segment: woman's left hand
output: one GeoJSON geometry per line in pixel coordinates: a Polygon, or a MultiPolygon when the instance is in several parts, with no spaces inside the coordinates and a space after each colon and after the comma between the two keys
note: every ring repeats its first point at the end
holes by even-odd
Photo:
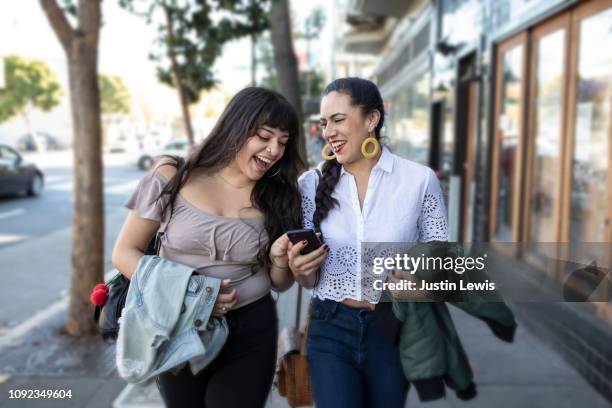
{"type": "Polygon", "coordinates": [[[279,267],[284,268],[288,268],[288,253],[289,239],[287,234],[282,234],[272,245],[270,251],[270,259],[273,265],[279,267]]]}
{"type": "MultiPolygon", "coordinates": [[[[396,300],[402,300],[406,301],[415,300],[431,300],[432,298],[431,294],[426,290],[415,289],[411,290],[388,290],[396,300]]],[[[418,289],[420,286],[420,281],[416,275],[397,269],[395,269],[388,274],[388,282],[398,285],[404,281],[410,281],[414,283],[418,289]]]]}

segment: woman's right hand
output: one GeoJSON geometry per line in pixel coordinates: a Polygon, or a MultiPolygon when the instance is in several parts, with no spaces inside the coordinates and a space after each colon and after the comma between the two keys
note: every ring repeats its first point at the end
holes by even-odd
{"type": "Polygon", "coordinates": [[[313,287],[316,280],[317,272],[324,261],[330,248],[326,245],[323,245],[317,249],[307,254],[301,254],[300,251],[307,245],[307,241],[302,241],[296,244],[289,243],[288,250],[288,264],[296,280],[305,287],[313,287]]]}
{"type": "Polygon", "coordinates": [[[214,305],[212,315],[216,317],[222,317],[230,310],[234,307],[238,300],[235,287],[229,292],[223,294],[223,290],[229,288],[230,279],[224,279],[221,283],[220,289],[214,305]]]}

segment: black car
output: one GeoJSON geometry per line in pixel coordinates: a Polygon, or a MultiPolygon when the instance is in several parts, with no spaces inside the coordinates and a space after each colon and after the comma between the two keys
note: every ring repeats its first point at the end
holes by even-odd
{"type": "Polygon", "coordinates": [[[13,195],[25,193],[31,196],[37,196],[42,192],[44,184],[44,176],[41,170],[37,168],[34,164],[24,162],[22,156],[15,150],[9,146],[0,144],[0,195],[13,195]]]}

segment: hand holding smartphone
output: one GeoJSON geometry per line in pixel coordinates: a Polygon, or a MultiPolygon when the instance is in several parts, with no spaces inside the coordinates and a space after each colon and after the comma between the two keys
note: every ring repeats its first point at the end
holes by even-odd
{"type": "Polygon", "coordinates": [[[298,229],[296,230],[291,230],[286,233],[290,241],[295,245],[302,241],[307,241],[307,245],[302,249],[300,253],[304,255],[313,251],[317,249],[323,245],[323,244],[313,229],[298,229]]]}

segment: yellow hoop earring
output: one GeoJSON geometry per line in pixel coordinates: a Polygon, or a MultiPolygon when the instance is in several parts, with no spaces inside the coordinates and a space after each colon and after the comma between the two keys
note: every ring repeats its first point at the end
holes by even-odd
{"type": "Polygon", "coordinates": [[[380,150],[380,145],[378,141],[375,137],[371,136],[370,136],[363,141],[361,147],[361,152],[364,157],[369,158],[373,158],[377,156],[379,154],[380,150]],[[368,144],[373,144],[374,148],[372,152],[367,152],[367,148],[368,144]]]}
{"type": "Polygon", "coordinates": [[[335,154],[329,155],[327,154],[327,150],[329,149],[333,151],[329,143],[325,145],[322,150],[322,157],[326,160],[333,160],[336,158],[335,154]]]}

